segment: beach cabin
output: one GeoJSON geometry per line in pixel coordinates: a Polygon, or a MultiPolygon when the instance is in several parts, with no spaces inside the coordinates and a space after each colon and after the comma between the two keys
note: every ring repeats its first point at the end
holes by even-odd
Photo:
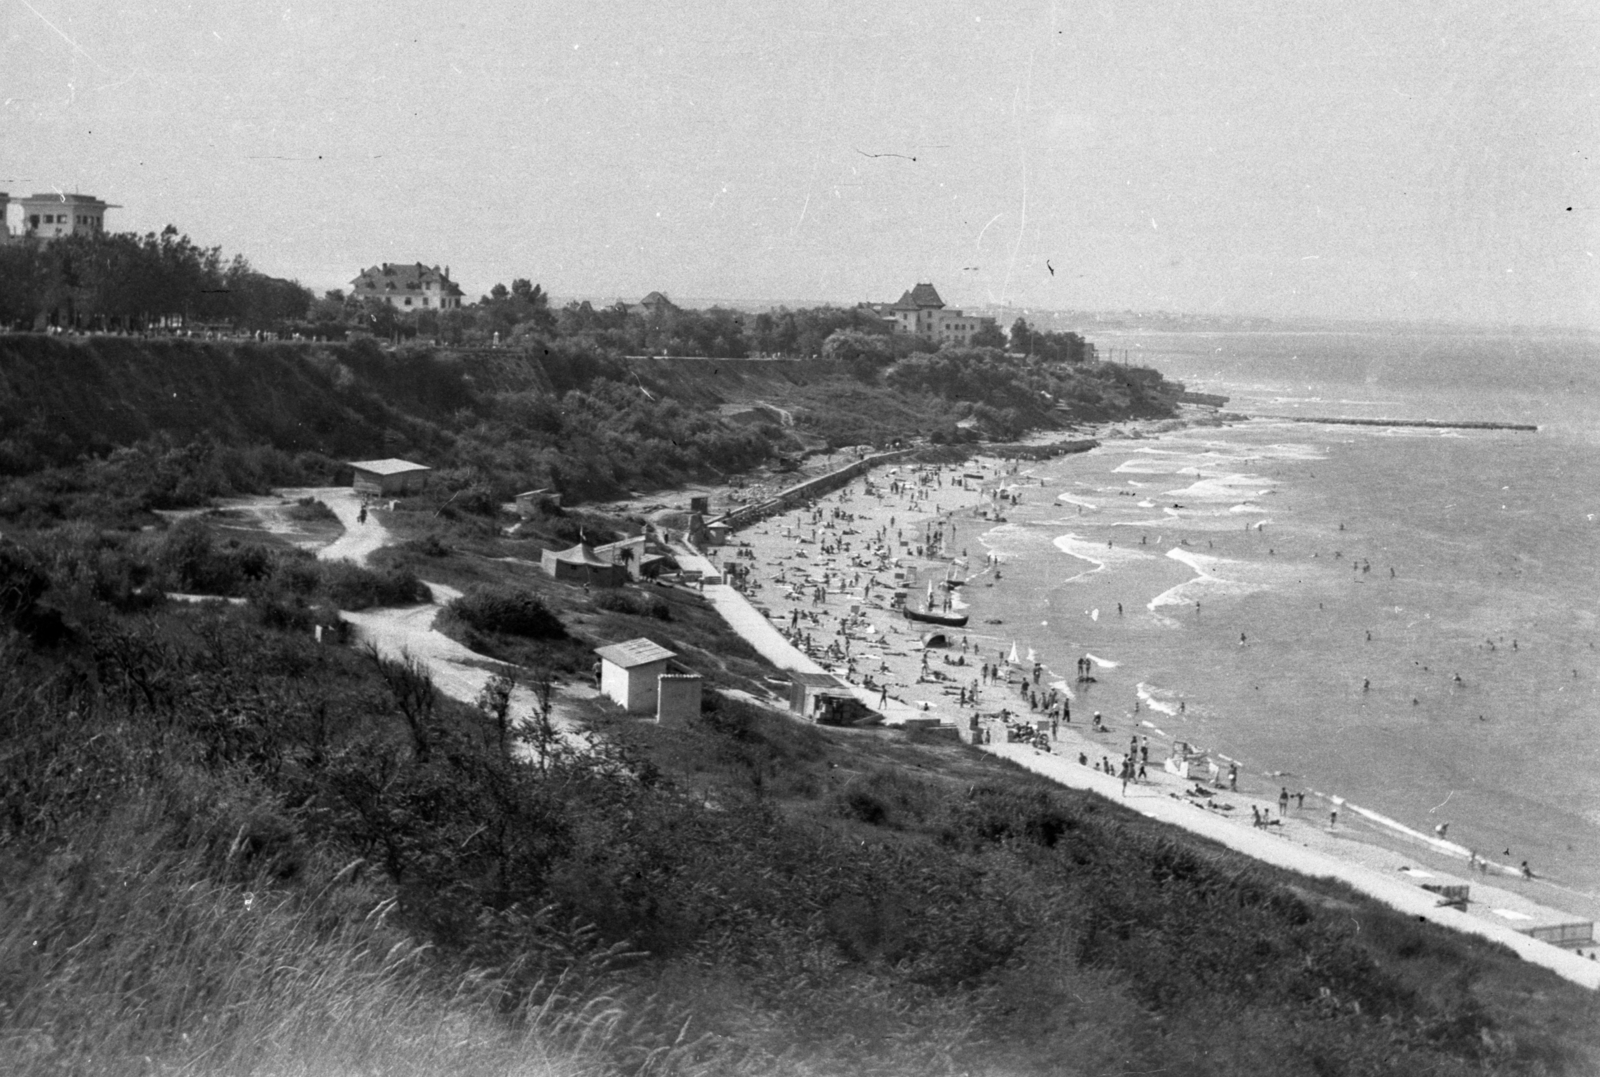
{"type": "MultiPolygon", "coordinates": [[[[675,653],[643,637],[598,648],[595,652],[600,661],[600,689],[602,694],[616,702],[628,713],[647,713],[658,710],[659,683],[675,653]]],[[[676,685],[672,690],[674,700],[678,699],[678,689],[676,685]]]]}
{"type": "Polygon", "coordinates": [[[422,489],[432,468],[401,459],[385,459],[349,462],[353,472],[353,488],[357,493],[374,497],[392,497],[403,496],[422,489]]]}
{"type": "Polygon", "coordinates": [[[703,516],[709,512],[709,496],[705,495],[692,495],[689,499],[689,512],[701,514],[703,516]]]}
{"type": "Polygon", "coordinates": [[[643,534],[595,547],[593,553],[600,559],[623,568],[633,579],[642,576],[646,552],[646,538],[643,534]]]}
{"type": "Polygon", "coordinates": [[[595,586],[619,586],[627,581],[627,569],[599,557],[591,547],[584,543],[580,543],[568,549],[559,551],[545,550],[541,555],[541,568],[546,574],[559,581],[591,584],[595,586]]]}
{"type": "Polygon", "coordinates": [[[726,544],[733,530],[731,525],[724,519],[710,521],[705,526],[706,543],[713,546],[721,546],[726,544]]]}
{"type": "Polygon", "coordinates": [[[789,702],[792,711],[805,717],[812,718],[818,709],[818,700],[821,695],[831,692],[848,692],[848,686],[834,675],[823,673],[791,672],[789,702]]]}

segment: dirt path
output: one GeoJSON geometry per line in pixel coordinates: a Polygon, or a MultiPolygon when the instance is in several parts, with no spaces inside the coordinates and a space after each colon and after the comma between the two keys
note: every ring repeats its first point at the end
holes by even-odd
{"type": "Polygon", "coordinates": [[[337,515],[345,530],[335,541],[317,550],[317,557],[322,560],[348,560],[360,565],[365,565],[370,555],[391,542],[391,535],[381,522],[382,512],[370,511],[365,522],[361,522],[360,517],[363,500],[353,489],[346,487],[291,488],[281,492],[284,497],[294,499],[309,497],[319,500],[337,515]]]}
{"type": "MultiPolygon", "coordinates": [[[[415,659],[427,669],[437,689],[450,698],[474,704],[486,683],[503,664],[471,650],[432,627],[443,605],[460,596],[460,591],[440,583],[425,581],[433,596],[431,603],[342,613],[343,619],[355,627],[361,641],[373,645],[381,656],[393,660],[415,659]]],[[[346,560],[365,566],[371,554],[393,542],[393,536],[383,524],[384,511],[370,509],[364,523],[360,518],[362,499],[354,490],[344,487],[292,488],[280,492],[283,498],[313,497],[325,504],[338,516],[345,529],[340,537],[316,550],[319,560],[346,560]]],[[[574,683],[556,685],[552,700],[552,722],[562,735],[570,738],[582,729],[575,715],[577,702],[595,698],[599,693],[590,686],[574,683]]],[[[531,689],[518,684],[511,697],[513,715],[525,717],[533,714],[537,703],[531,689]]]]}

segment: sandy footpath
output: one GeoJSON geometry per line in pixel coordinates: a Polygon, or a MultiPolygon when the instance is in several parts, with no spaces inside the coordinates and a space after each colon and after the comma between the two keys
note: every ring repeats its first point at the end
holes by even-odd
{"type": "Polygon", "coordinates": [[[746,570],[743,586],[707,586],[706,596],[740,634],[780,668],[831,672],[849,681],[858,696],[884,713],[891,726],[915,715],[957,726],[966,740],[975,715],[987,750],[1065,785],[1099,792],[1149,816],[1211,838],[1252,857],[1311,875],[1335,877],[1397,909],[1502,942],[1523,956],[1590,988],[1600,988],[1600,962],[1520,934],[1517,928],[1582,920],[1455,865],[1449,848],[1406,848],[1345,814],[1334,825],[1320,808],[1280,807],[1276,795],[1252,796],[1213,787],[1196,796],[1196,784],[1162,770],[1169,745],[1151,740],[1145,780],[1127,786],[1096,764],[1119,766],[1131,736],[1149,733],[1120,715],[1104,733],[1088,728],[1089,708],[1073,706],[1071,722],[1057,723],[1042,747],[1008,740],[1007,723],[1048,719],[1020,690],[1024,685],[1043,699],[1052,684],[1069,692],[1072,687],[1047,675],[1034,682],[1025,638],[1016,665],[1010,664],[1010,629],[975,622],[951,629],[908,621],[893,606],[897,590],[914,609],[926,608],[931,582],[934,610],[942,610],[949,590],[956,614],[964,609],[960,595],[994,584],[1006,566],[988,564],[978,537],[995,524],[980,514],[1004,513],[1008,498],[1046,497],[1022,466],[981,455],[957,466],[884,467],[815,502],[750,527],[698,565],[721,572],[730,563],[746,570]],[[1421,886],[1464,884],[1472,887],[1468,911],[1438,906],[1438,897],[1421,886]],[[924,642],[935,632],[944,632],[946,646],[926,649],[924,642]],[[997,675],[985,681],[983,664],[999,667],[997,675]]]}
{"type": "MultiPolygon", "coordinates": [[[[362,642],[371,644],[385,657],[397,661],[409,657],[425,665],[438,690],[450,698],[472,704],[501,663],[475,652],[433,628],[433,622],[443,605],[461,594],[444,584],[425,581],[434,598],[427,604],[341,613],[344,620],[356,627],[362,642]]],[[[316,551],[320,560],[347,560],[364,565],[371,553],[391,543],[392,537],[383,524],[383,510],[370,508],[365,522],[360,522],[361,497],[348,487],[295,489],[282,491],[284,498],[313,497],[325,503],[339,518],[346,531],[338,539],[316,551]]],[[[591,698],[598,694],[592,687],[581,683],[557,684],[552,697],[552,722],[563,735],[575,734],[581,727],[572,717],[570,701],[591,698]]],[[[532,715],[537,704],[532,690],[520,684],[514,688],[511,699],[513,715],[532,715]]]]}

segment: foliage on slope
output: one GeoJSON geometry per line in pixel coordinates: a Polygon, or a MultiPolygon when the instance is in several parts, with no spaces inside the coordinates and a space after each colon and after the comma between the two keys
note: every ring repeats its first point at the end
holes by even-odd
{"type": "MultiPolygon", "coordinates": [[[[958,748],[807,727],[736,701],[714,698],[699,719],[676,729],[614,717],[597,725],[593,750],[508,756],[492,715],[438,699],[419,671],[264,626],[262,605],[119,613],[43,552],[12,548],[4,563],[0,767],[0,1067],[13,1072],[118,1073],[138,1064],[272,1073],[283,1036],[326,1045],[325,1073],[439,1029],[438,1064],[462,1072],[515,1072],[514,1049],[547,1051],[599,1073],[1158,1073],[1180,1062],[1186,1074],[1583,1073],[1600,1057],[1596,1000],[1493,947],[1382,911],[1333,885],[1292,879],[1131,816],[1099,798],[1057,790],[958,748]],[[454,1022],[413,1026],[434,1002],[454,1022]]],[[[663,622],[608,611],[614,631],[655,632],[663,622]]]]}
{"type": "Polygon", "coordinates": [[[217,495],[263,492],[271,485],[333,481],[342,459],[406,455],[431,464],[452,492],[473,488],[496,500],[541,485],[561,490],[571,502],[741,472],[801,448],[802,435],[834,445],[879,444],[924,437],[939,441],[1005,436],[1076,419],[1165,414],[1169,405],[1155,373],[1102,364],[1050,364],[984,349],[911,354],[884,367],[839,361],[625,360],[572,341],[498,355],[378,347],[369,340],[348,345],[234,343],[107,336],[67,339],[17,334],[0,336],[0,477],[55,473],[0,489],[0,516],[68,514],[97,497],[119,503],[123,512],[196,506],[217,495]],[[751,423],[724,420],[713,405],[756,400],[780,410],[792,425],[768,417],[751,423]]]}

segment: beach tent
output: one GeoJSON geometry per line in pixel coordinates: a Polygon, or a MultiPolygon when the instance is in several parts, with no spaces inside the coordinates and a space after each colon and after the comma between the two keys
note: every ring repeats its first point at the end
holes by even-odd
{"type": "Polygon", "coordinates": [[[593,549],[585,543],[580,543],[570,548],[560,551],[544,551],[541,556],[541,568],[554,579],[570,582],[587,583],[599,586],[618,586],[627,581],[627,570],[624,566],[612,563],[596,555],[593,549]]]}
{"type": "Polygon", "coordinates": [[[1011,665],[1020,665],[1020,659],[1016,641],[1014,641],[1006,662],[1011,665]]]}

